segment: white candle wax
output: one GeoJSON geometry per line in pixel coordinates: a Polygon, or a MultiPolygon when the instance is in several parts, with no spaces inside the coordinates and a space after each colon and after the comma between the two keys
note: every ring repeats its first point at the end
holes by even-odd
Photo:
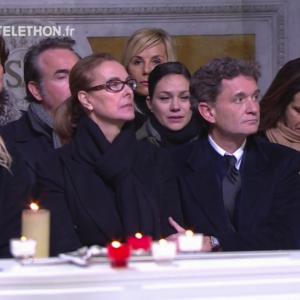
{"type": "Polygon", "coordinates": [[[175,258],[176,252],[176,245],[174,242],[163,240],[158,241],[160,242],[152,242],[151,249],[152,255],[154,260],[161,260],[159,261],[171,260],[175,258]]]}
{"type": "Polygon", "coordinates": [[[20,238],[22,239],[11,239],[10,242],[10,251],[13,257],[18,258],[26,258],[33,257],[35,254],[36,250],[36,246],[37,244],[35,240],[29,239],[24,239],[20,238]]]}
{"type": "Polygon", "coordinates": [[[184,252],[198,252],[201,250],[203,241],[203,235],[201,234],[194,234],[194,233],[190,231],[186,231],[186,234],[182,235],[179,236],[178,241],[178,245],[179,251],[184,252]]]}
{"type": "Polygon", "coordinates": [[[39,210],[37,206],[37,210],[27,209],[29,210],[23,210],[22,215],[22,235],[37,241],[37,247],[35,257],[38,258],[42,258],[49,257],[49,250],[50,228],[50,212],[44,209],[40,209],[39,210]]]}

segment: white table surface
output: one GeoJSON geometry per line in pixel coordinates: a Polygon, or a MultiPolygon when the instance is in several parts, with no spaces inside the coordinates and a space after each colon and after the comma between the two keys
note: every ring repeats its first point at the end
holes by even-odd
{"type": "MultiPolygon", "coordinates": [[[[119,299],[139,299],[144,300],[148,299],[163,300],[187,299],[191,300],[200,299],[276,299],[281,300],[300,299],[300,251],[286,252],[276,252],[215,253],[194,255],[192,259],[175,260],[169,264],[158,264],[152,261],[137,262],[131,261],[126,269],[113,269],[105,259],[94,259],[87,267],[80,267],[72,264],[64,263],[49,265],[35,265],[23,266],[14,260],[0,260],[0,299],[48,300],[69,299],[75,300],[80,299],[108,299],[112,300],[119,299]]],[[[46,261],[54,263],[57,259],[53,258],[46,261]]]]}

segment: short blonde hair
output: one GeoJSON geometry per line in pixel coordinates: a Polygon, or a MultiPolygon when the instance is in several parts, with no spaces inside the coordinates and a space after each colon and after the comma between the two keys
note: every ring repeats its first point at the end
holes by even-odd
{"type": "Polygon", "coordinates": [[[7,150],[4,142],[2,138],[0,136],[0,165],[8,170],[10,170],[11,162],[12,164],[12,159],[7,150]]]}
{"type": "Polygon", "coordinates": [[[167,32],[162,29],[150,28],[143,28],[136,31],[130,36],[125,45],[121,57],[121,63],[126,69],[128,72],[128,67],[130,62],[132,58],[146,49],[154,46],[160,43],[164,44],[166,50],[167,58],[168,62],[176,61],[177,57],[175,45],[173,40],[171,36],[167,32]]]}

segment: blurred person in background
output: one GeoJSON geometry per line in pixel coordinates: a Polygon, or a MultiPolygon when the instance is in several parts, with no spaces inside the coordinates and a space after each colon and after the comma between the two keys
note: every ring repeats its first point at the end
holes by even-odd
{"type": "Polygon", "coordinates": [[[6,47],[4,38],[0,35],[0,126],[6,125],[8,123],[16,120],[20,118],[21,117],[21,113],[18,108],[15,102],[15,100],[13,96],[3,85],[3,76],[5,72],[5,64],[7,60],[9,55],[9,51],[6,47]]]}
{"type": "Polygon", "coordinates": [[[300,58],[297,58],[286,63],[279,71],[265,94],[260,102],[260,109],[261,113],[259,129],[259,135],[265,138],[271,142],[281,144],[294,149],[300,152],[300,58]]]}

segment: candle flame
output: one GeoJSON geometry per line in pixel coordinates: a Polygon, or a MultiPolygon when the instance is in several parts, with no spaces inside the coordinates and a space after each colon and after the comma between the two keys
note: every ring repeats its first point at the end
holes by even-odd
{"type": "Polygon", "coordinates": [[[119,248],[121,245],[121,243],[117,241],[114,241],[111,243],[112,247],[117,248],[119,248]]]}
{"type": "Polygon", "coordinates": [[[159,242],[160,245],[166,245],[167,244],[167,240],[163,239],[160,239],[159,242]]]}
{"type": "Polygon", "coordinates": [[[27,238],[24,236],[23,236],[19,239],[23,242],[27,241],[27,238]]]}
{"type": "Polygon", "coordinates": [[[30,205],[30,209],[34,211],[38,211],[39,210],[39,206],[35,203],[31,203],[30,205]]]}
{"type": "Polygon", "coordinates": [[[135,236],[136,238],[141,239],[142,238],[142,234],[140,233],[136,233],[135,236]]]}
{"type": "Polygon", "coordinates": [[[188,230],[185,232],[186,236],[190,237],[194,235],[193,231],[189,230],[188,230]]]}

